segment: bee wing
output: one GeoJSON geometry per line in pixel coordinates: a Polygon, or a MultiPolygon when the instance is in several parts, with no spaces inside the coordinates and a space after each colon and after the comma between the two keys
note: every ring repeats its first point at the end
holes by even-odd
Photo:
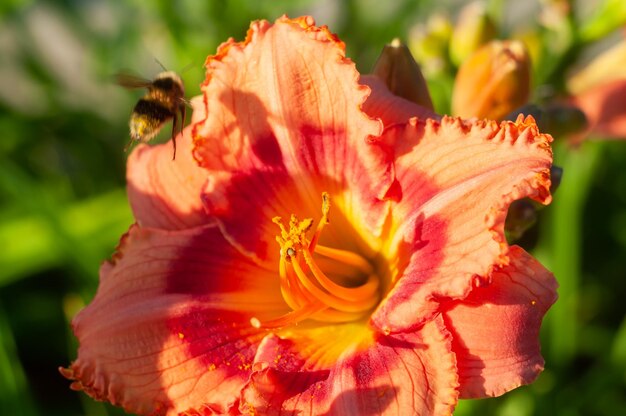
{"type": "Polygon", "coordinates": [[[126,73],[118,73],[114,75],[115,83],[126,88],[132,89],[137,88],[146,88],[152,85],[152,81],[141,77],[126,73]]]}

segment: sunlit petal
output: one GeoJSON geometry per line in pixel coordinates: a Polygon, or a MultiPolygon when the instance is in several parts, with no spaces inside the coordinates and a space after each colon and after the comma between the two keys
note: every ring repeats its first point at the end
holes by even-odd
{"type": "Polygon", "coordinates": [[[373,316],[374,324],[386,331],[399,331],[414,328],[432,315],[437,308],[437,298],[464,298],[480,279],[489,275],[494,268],[508,263],[508,247],[503,233],[504,221],[509,204],[514,200],[529,197],[542,202],[549,202],[549,169],[552,159],[548,136],[539,134],[532,118],[499,124],[492,122],[465,122],[458,119],[444,118],[441,123],[433,120],[422,122],[416,121],[388,132],[396,143],[396,169],[399,186],[398,203],[392,208],[394,236],[389,250],[397,256],[398,270],[404,271],[390,294],[373,316]]]}
{"type": "Polygon", "coordinates": [[[450,337],[439,318],[428,323],[419,332],[393,337],[375,336],[356,337],[351,325],[329,329],[325,331],[302,331],[292,339],[269,337],[264,340],[255,359],[254,372],[249,383],[243,391],[240,409],[243,413],[253,411],[266,415],[290,414],[307,415],[369,415],[450,414],[457,400],[455,359],[450,350],[450,337]],[[331,338],[338,341],[342,349],[327,341],[331,338]]]}
{"type": "Polygon", "coordinates": [[[474,398],[500,395],[518,386],[532,382],[543,369],[544,361],[540,354],[539,331],[542,319],[547,310],[556,300],[556,282],[553,276],[535,260],[520,248],[511,246],[511,264],[494,273],[490,286],[475,288],[468,297],[461,301],[455,301],[445,315],[446,325],[453,335],[453,346],[458,362],[461,398],[474,398]]]}
{"type": "Polygon", "coordinates": [[[229,41],[220,46],[218,53],[207,60],[207,79],[203,86],[208,118],[194,130],[195,153],[201,165],[211,172],[212,180],[205,194],[205,200],[209,213],[220,221],[221,227],[231,241],[246,252],[260,258],[267,257],[262,247],[273,243],[273,235],[263,234],[263,228],[274,215],[288,215],[295,212],[306,216],[308,207],[317,207],[321,192],[328,192],[337,205],[341,205],[348,215],[358,215],[358,223],[375,233],[381,230],[387,207],[376,198],[385,194],[392,182],[390,152],[374,138],[381,132],[382,122],[370,118],[360,109],[370,90],[357,83],[359,76],[352,62],[345,57],[344,45],[324,27],[318,29],[311,18],[291,20],[282,17],[273,25],[263,21],[253,23],[244,42],[229,41]],[[246,208],[253,204],[256,210],[271,211],[273,215],[255,214],[246,208]],[[229,217],[235,207],[242,214],[236,220],[229,217]],[[243,199],[250,199],[249,204],[237,205],[243,199]]]}
{"type": "Polygon", "coordinates": [[[98,399],[107,400],[133,413],[174,415],[191,408],[197,409],[206,404],[223,408],[233,402],[249,375],[256,347],[265,334],[250,326],[249,319],[256,312],[266,310],[280,313],[286,308],[273,274],[247,261],[236,250],[228,248],[216,227],[204,227],[177,232],[145,229],[135,226],[126,235],[113,261],[103,265],[99,290],[93,302],[75,317],[73,327],[80,344],[78,358],[65,373],[75,381],[73,386],[98,399]],[[222,248],[218,251],[212,250],[216,245],[222,248]]]}

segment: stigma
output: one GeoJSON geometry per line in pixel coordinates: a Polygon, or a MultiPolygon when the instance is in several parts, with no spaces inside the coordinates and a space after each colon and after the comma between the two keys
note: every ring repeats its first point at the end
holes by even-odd
{"type": "Polygon", "coordinates": [[[324,227],[329,225],[330,197],[325,191],[322,195],[322,216],[310,239],[307,235],[312,229],[314,222],[311,218],[300,220],[293,213],[287,227],[279,216],[271,220],[279,226],[280,234],[275,238],[280,247],[280,257],[278,269],[282,297],[292,311],[274,319],[262,321],[255,317],[250,320],[251,325],[256,328],[272,329],[287,327],[308,319],[317,321],[338,323],[359,320],[368,314],[380,301],[380,280],[370,262],[358,253],[319,244],[320,237],[324,227]]]}

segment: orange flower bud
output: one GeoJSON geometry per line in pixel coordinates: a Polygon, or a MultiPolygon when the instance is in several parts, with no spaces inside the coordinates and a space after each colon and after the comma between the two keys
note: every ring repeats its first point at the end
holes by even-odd
{"type": "Polygon", "coordinates": [[[387,87],[393,94],[406,99],[428,109],[433,110],[433,106],[426,82],[419,66],[406,45],[396,38],[389,44],[384,47],[373,69],[372,73],[383,81],[387,87]]]}
{"type": "Polygon", "coordinates": [[[495,38],[496,34],[496,27],[486,11],[484,3],[478,2],[474,2],[465,6],[460,12],[458,20],[453,31],[449,46],[450,59],[457,66],[461,65],[469,56],[483,45],[495,38]]]}
{"type": "Polygon", "coordinates": [[[530,92],[530,59],[525,47],[520,41],[492,41],[478,50],[463,63],[459,69],[455,81],[452,98],[452,114],[467,118],[472,117],[495,119],[499,120],[516,108],[521,106],[527,102],[530,92]]]}

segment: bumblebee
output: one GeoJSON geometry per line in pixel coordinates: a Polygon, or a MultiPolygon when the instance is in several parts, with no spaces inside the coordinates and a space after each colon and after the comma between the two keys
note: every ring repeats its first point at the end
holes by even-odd
{"type": "Polygon", "coordinates": [[[134,141],[148,142],[158,133],[166,122],[173,119],[172,127],[173,161],[176,154],[176,136],[180,118],[180,132],[183,128],[186,114],[186,101],[184,97],[184,85],[180,76],[173,71],[165,71],[160,73],[152,80],[145,79],[127,74],[115,74],[117,84],[130,89],[139,88],[147,88],[147,92],[137,103],[132,111],[129,123],[131,141],[127,147],[134,141]]]}

